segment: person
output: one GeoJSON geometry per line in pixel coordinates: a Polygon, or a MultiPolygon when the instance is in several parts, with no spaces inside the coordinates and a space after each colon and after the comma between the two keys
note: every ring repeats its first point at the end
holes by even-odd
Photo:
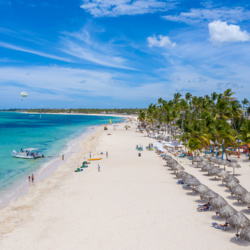
{"type": "Polygon", "coordinates": [[[106,151],[106,158],[108,158],[108,151],[106,151]]]}
{"type": "Polygon", "coordinates": [[[98,163],[98,172],[100,172],[100,165],[98,163]]]}
{"type": "Polygon", "coordinates": [[[90,160],[91,158],[91,151],[89,154],[90,160]]]}
{"type": "Polygon", "coordinates": [[[30,174],[28,177],[28,181],[30,182],[30,174]]]}
{"type": "Polygon", "coordinates": [[[33,176],[33,173],[31,178],[33,183],[34,181],[34,175],[33,176]]]}
{"type": "Polygon", "coordinates": [[[62,156],[62,160],[64,160],[64,153],[62,156]]]}

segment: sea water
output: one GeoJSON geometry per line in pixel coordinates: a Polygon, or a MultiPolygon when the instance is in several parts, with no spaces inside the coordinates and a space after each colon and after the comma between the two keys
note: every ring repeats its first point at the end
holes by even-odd
{"type": "Polygon", "coordinates": [[[121,122],[123,119],[119,117],[97,116],[86,115],[42,114],[19,113],[15,112],[0,112],[0,195],[13,185],[21,180],[27,179],[27,176],[40,168],[48,162],[61,155],[66,149],[70,141],[84,133],[88,132],[90,127],[101,125],[109,123],[109,119],[112,119],[112,123],[121,122]],[[39,148],[45,157],[46,158],[32,159],[28,159],[14,158],[11,154],[12,150],[20,151],[21,148],[39,148]]]}

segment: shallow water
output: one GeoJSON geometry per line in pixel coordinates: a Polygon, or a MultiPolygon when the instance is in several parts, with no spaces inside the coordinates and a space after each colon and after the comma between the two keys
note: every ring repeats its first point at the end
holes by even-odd
{"type": "Polygon", "coordinates": [[[0,112],[0,193],[1,193],[19,181],[28,177],[26,176],[37,170],[43,165],[57,157],[63,152],[67,151],[68,144],[72,139],[76,138],[81,134],[89,131],[88,128],[90,127],[107,124],[111,118],[113,123],[122,121],[122,118],[116,117],[83,115],[35,114],[8,112],[0,112]],[[12,157],[11,153],[13,149],[19,152],[21,148],[25,149],[30,147],[39,148],[46,158],[32,159],[24,159],[12,157]]]}

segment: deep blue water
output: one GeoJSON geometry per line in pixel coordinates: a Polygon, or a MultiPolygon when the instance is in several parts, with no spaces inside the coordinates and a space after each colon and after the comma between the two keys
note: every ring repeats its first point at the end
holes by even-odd
{"type": "Polygon", "coordinates": [[[48,161],[60,155],[60,153],[66,146],[68,142],[83,133],[88,131],[88,127],[106,124],[112,119],[112,123],[121,122],[123,118],[102,116],[76,115],[63,115],[41,114],[13,113],[15,112],[0,112],[0,193],[8,188],[12,184],[28,175],[35,170],[48,161]],[[35,159],[37,160],[14,158],[11,154],[12,150],[20,151],[21,148],[29,148],[31,147],[41,149],[42,154],[44,154],[46,158],[35,159]]]}

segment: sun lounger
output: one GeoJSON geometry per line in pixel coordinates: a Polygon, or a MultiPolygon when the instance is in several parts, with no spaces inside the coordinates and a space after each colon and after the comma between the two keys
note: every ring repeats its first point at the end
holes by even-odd
{"type": "Polygon", "coordinates": [[[184,182],[180,180],[179,181],[178,179],[177,184],[184,184],[184,182]]]}
{"type": "Polygon", "coordinates": [[[204,207],[206,206],[202,207],[198,207],[197,210],[198,212],[202,212],[210,210],[210,207],[208,206],[204,207]]]}
{"type": "Polygon", "coordinates": [[[223,225],[219,224],[214,222],[215,223],[211,223],[213,227],[218,228],[216,229],[226,230],[228,227],[228,223],[227,223],[223,225]]]}

